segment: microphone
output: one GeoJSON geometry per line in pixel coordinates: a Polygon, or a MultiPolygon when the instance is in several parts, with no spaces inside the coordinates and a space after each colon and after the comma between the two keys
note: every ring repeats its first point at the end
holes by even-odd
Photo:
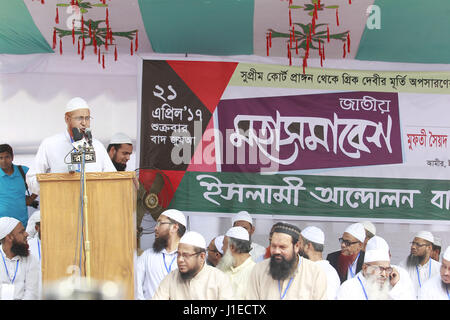
{"type": "Polygon", "coordinates": [[[86,128],[84,133],[86,138],[87,138],[89,146],[92,146],[92,133],[90,128],[86,128]]]}
{"type": "Polygon", "coordinates": [[[77,128],[72,128],[72,130],[73,138],[74,142],[72,142],[73,147],[78,151],[80,151],[83,147],[87,146],[87,142],[82,132],[77,128]]]}

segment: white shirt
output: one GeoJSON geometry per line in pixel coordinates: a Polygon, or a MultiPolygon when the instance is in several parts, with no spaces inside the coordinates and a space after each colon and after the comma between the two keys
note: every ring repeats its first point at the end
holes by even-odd
{"type": "Polygon", "coordinates": [[[262,256],[265,254],[266,248],[256,243],[252,242],[251,245],[251,250],[249,253],[251,256],[254,262],[258,262],[263,260],[261,260],[261,256],[262,256]]]}
{"type": "Polygon", "coordinates": [[[31,254],[27,257],[16,256],[11,259],[8,258],[4,252],[2,247],[0,244],[0,251],[2,258],[0,256],[0,281],[1,285],[8,284],[14,284],[14,300],[33,300],[38,299],[39,264],[35,257],[31,254]],[[8,271],[8,274],[5,269],[5,264],[8,271]],[[12,282],[13,277],[14,281],[12,282]]]}
{"type": "Polygon", "coordinates": [[[406,263],[406,259],[399,264],[407,270],[409,274],[415,291],[416,297],[418,296],[418,292],[421,286],[426,281],[431,278],[437,274],[440,274],[440,269],[441,263],[436,261],[433,259],[429,258],[429,261],[423,265],[423,266],[419,264],[418,266],[408,267],[406,263]]]}
{"type": "Polygon", "coordinates": [[[337,292],[341,284],[339,276],[336,270],[333,266],[331,266],[328,260],[322,260],[318,261],[315,261],[316,264],[320,266],[322,270],[326,273],[327,281],[327,296],[329,300],[335,300],[336,298],[337,292]]]}
{"type": "Polygon", "coordinates": [[[176,251],[169,253],[164,249],[158,253],[154,252],[153,247],[146,250],[138,257],[136,273],[137,279],[137,292],[136,299],[143,300],[152,298],[159,286],[161,281],[173,270],[178,269],[176,258],[177,256],[176,251]]]}
{"type": "Polygon", "coordinates": [[[445,287],[443,284],[440,274],[434,276],[430,279],[424,282],[418,293],[418,300],[450,300],[449,293],[450,295],[450,283],[445,287]]]}
{"type": "Polygon", "coordinates": [[[242,264],[236,267],[231,266],[230,270],[224,271],[230,278],[233,290],[234,295],[233,299],[240,300],[244,300],[246,292],[251,273],[256,263],[255,263],[251,257],[248,257],[242,264]]]}
{"type": "MultiPolygon", "coordinates": [[[[354,278],[344,281],[340,287],[337,294],[337,300],[366,300],[365,290],[367,290],[367,281],[363,274],[361,270],[354,278]]],[[[408,285],[408,281],[403,282],[399,280],[396,285],[390,289],[388,295],[391,300],[414,300],[415,298],[414,292],[412,287],[408,285]]],[[[399,269],[400,279],[402,278],[402,273],[399,269]]]]}
{"type": "Polygon", "coordinates": [[[38,262],[39,272],[38,295],[39,299],[41,298],[42,294],[42,267],[41,262],[42,250],[41,241],[37,233],[36,236],[32,238],[28,239],[29,248],[30,254],[34,256],[38,262]]]}
{"type": "MultiPolygon", "coordinates": [[[[67,130],[63,132],[44,139],[40,145],[33,164],[30,169],[27,175],[29,188],[32,193],[39,194],[39,185],[36,178],[36,174],[43,173],[63,173],[68,172],[68,166],[70,162],[70,152],[74,149],[72,145],[71,138],[67,130]]],[[[116,170],[105,148],[101,142],[94,138],[92,142],[95,152],[96,158],[96,162],[92,163],[86,163],[85,168],[85,172],[115,172],[116,170]]]]}

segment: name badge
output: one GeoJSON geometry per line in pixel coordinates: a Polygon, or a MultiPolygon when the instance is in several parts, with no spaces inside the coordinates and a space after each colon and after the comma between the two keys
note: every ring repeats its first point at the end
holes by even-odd
{"type": "Polygon", "coordinates": [[[2,284],[1,287],[1,300],[14,300],[14,285],[12,284],[2,284]]]}

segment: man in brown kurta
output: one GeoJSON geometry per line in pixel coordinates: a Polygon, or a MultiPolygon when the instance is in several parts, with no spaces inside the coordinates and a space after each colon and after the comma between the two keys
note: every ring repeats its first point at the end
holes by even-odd
{"type": "Polygon", "coordinates": [[[326,275],[322,269],[312,261],[299,256],[299,249],[300,245],[298,241],[300,235],[300,231],[296,226],[285,223],[280,223],[274,229],[270,244],[271,258],[263,261],[255,265],[250,276],[247,293],[245,297],[248,300],[276,300],[280,299],[301,300],[316,300],[327,299],[327,282],[326,275]]]}

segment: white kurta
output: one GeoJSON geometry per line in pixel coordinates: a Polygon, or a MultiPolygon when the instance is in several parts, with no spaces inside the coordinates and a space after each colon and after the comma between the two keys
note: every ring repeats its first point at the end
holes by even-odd
{"type": "Polygon", "coordinates": [[[36,259],[38,261],[39,273],[38,292],[38,296],[40,300],[42,296],[42,267],[41,262],[42,250],[41,241],[36,233],[36,236],[28,240],[30,255],[33,255],[36,259]]]}
{"type": "MultiPolygon", "coordinates": [[[[32,255],[25,257],[16,256],[10,259],[6,256],[1,245],[0,244],[0,249],[2,257],[0,257],[0,281],[1,285],[7,285],[12,283],[14,286],[14,300],[34,300],[38,299],[39,264],[35,257],[32,255]],[[8,271],[8,273],[6,272],[5,265],[8,271]],[[13,277],[14,281],[12,282],[13,277]]],[[[4,299],[1,296],[0,299],[4,299]]]]}
{"type": "Polygon", "coordinates": [[[192,280],[185,281],[182,279],[178,270],[172,271],[169,275],[164,278],[154,296],[153,295],[153,300],[229,300],[233,299],[233,292],[230,280],[228,276],[218,269],[210,266],[205,263],[202,268],[192,280]]]}
{"type": "MultiPolygon", "coordinates": [[[[367,300],[364,290],[366,290],[367,295],[367,281],[363,274],[361,270],[354,278],[344,281],[340,287],[337,294],[337,300],[367,300]]],[[[390,289],[388,295],[390,300],[414,300],[415,298],[414,292],[410,283],[407,278],[406,281],[398,281],[396,285],[390,289]]],[[[402,274],[407,275],[399,270],[400,278],[402,280],[402,274]]],[[[367,298],[370,300],[370,297],[367,298]]]]}
{"type": "Polygon", "coordinates": [[[253,261],[252,257],[247,258],[241,265],[235,268],[233,267],[228,271],[224,272],[230,277],[234,295],[233,299],[240,300],[244,299],[247,289],[251,273],[256,263],[253,261]]]}
{"type": "Polygon", "coordinates": [[[416,267],[407,267],[405,260],[400,263],[400,266],[406,269],[409,274],[411,280],[415,291],[416,297],[417,297],[419,289],[424,282],[436,275],[440,273],[440,268],[441,264],[433,259],[429,258],[429,261],[423,265],[418,265],[416,270],[416,267]]]}
{"type": "MultiPolygon", "coordinates": [[[[44,139],[40,145],[35,158],[34,162],[27,175],[27,180],[29,185],[30,191],[36,194],[39,194],[39,185],[36,178],[36,174],[43,173],[61,173],[68,172],[68,165],[70,162],[70,152],[74,149],[71,142],[70,136],[67,130],[63,132],[44,139]]],[[[116,170],[105,148],[101,142],[94,138],[92,142],[95,151],[96,159],[96,163],[86,163],[85,168],[85,172],[115,172],[116,170]]]]}
{"type": "Polygon", "coordinates": [[[319,265],[326,274],[327,278],[327,294],[328,300],[335,300],[336,298],[337,292],[341,284],[339,276],[336,270],[333,266],[331,266],[328,260],[321,260],[319,261],[315,261],[316,264],[319,265]]]}
{"type": "Polygon", "coordinates": [[[418,293],[418,300],[450,300],[450,283],[445,287],[442,286],[442,280],[440,274],[439,274],[424,282],[418,293]]]}
{"type": "Polygon", "coordinates": [[[153,248],[149,248],[142,253],[138,258],[136,271],[137,283],[137,292],[136,299],[142,300],[145,299],[151,299],[155,293],[162,280],[173,270],[178,268],[176,259],[177,255],[175,251],[169,253],[164,249],[158,253],[154,252],[153,248]]]}
{"type": "Polygon", "coordinates": [[[288,300],[323,300],[327,299],[327,280],[325,272],[315,263],[307,259],[300,257],[298,265],[292,277],[292,278],[281,281],[274,280],[269,272],[270,264],[270,258],[256,264],[251,273],[247,292],[245,298],[247,300],[279,300],[283,299],[288,300]]]}

